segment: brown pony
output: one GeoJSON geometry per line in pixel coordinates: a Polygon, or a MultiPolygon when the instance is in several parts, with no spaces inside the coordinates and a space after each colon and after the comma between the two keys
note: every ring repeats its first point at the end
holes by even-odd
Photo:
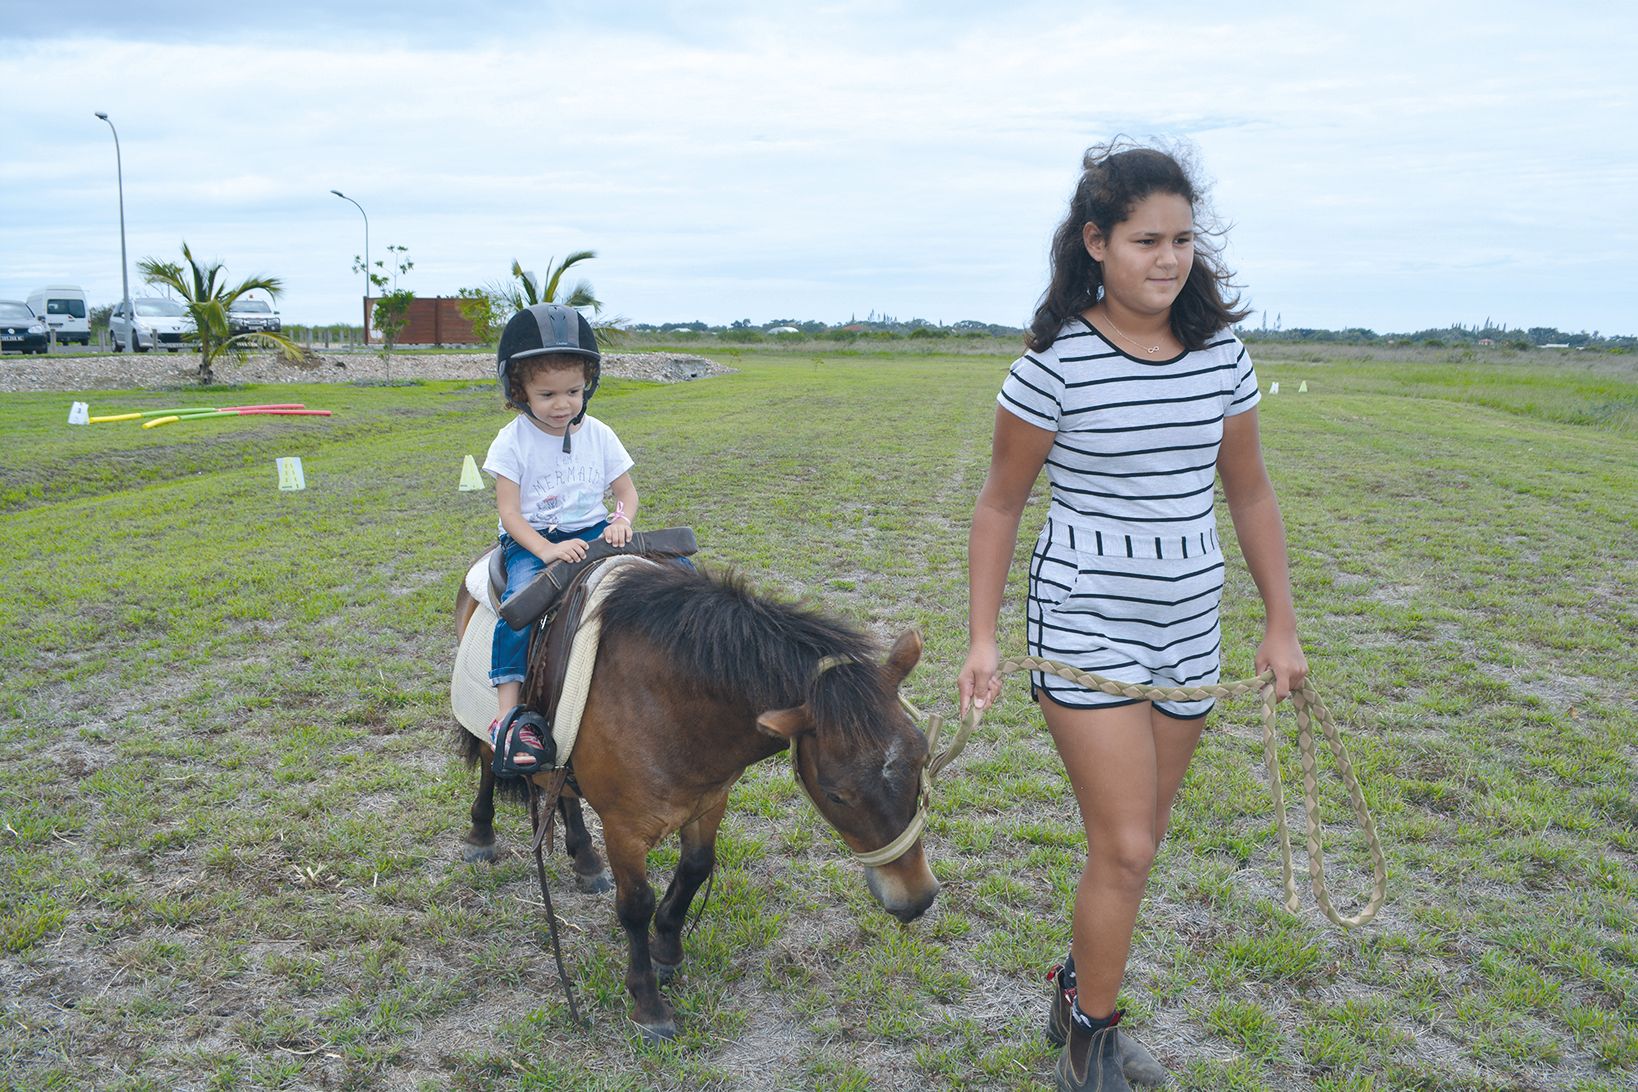
{"type": "MultiPolygon", "coordinates": [[[[670,1038],[677,1033],[671,1009],[658,992],[657,981],[668,980],[682,960],[681,930],[690,902],[715,865],[715,840],[731,788],[749,765],[785,750],[799,739],[797,774],[819,811],[856,853],[883,848],[907,829],[916,811],[928,744],[898,701],[897,688],[919,659],[922,641],[913,630],[902,635],[881,663],[868,637],[823,615],[753,595],[742,580],[666,565],[628,567],[601,606],[601,643],[572,760],[577,793],[599,813],[617,894],[617,914],[630,942],[626,984],[633,999],[632,1018],[651,1038],[670,1038]],[[645,870],[649,849],[680,831],[681,853],[675,876],[657,907],[645,870]]],[[[925,912],[939,890],[917,839],[897,860],[865,869],[868,889],[888,912],[907,923],[925,912]]],[[[468,761],[482,761],[485,773],[472,809],[471,856],[493,855],[491,749],[466,732],[468,761]]],[[[602,870],[580,817],[578,801],[567,801],[565,841],[583,890],[602,870]]],[[[456,601],[462,629],[472,606],[463,589],[456,601]]],[[[522,701],[531,703],[533,683],[526,679],[522,701]]]]}

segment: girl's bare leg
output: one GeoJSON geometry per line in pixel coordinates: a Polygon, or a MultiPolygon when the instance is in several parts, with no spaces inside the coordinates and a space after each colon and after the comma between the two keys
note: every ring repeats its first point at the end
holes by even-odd
{"type": "Polygon", "coordinates": [[[1091,710],[1069,709],[1043,696],[1042,708],[1078,801],[1088,841],[1088,856],[1077,891],[1072,944],[1078,981],[1078,1004],[1089,1016],[1102,1017],[1114,1009],[1128,957],[1132,935],[1154,857],[1169,820],[1170,808],[1198,740],[1203,720],[1179,721],[1157,713],[1148,702],[1091,710]]]}

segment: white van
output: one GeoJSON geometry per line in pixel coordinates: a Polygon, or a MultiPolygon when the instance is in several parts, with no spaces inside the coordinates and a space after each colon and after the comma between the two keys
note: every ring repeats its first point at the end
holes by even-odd
{"type": "Polygon", "coordinates": [[[80,287],[54,284],[30,293],[27,302],[36,315],[44,319],[59,343],[77,342],[84,345],[90,344],[90,328],[85,294],[80,287]]]}

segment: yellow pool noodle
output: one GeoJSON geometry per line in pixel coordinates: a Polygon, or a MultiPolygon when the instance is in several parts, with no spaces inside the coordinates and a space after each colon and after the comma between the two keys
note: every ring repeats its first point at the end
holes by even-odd
{"type": "Polygon", "coordinates": [[[89,423],[99,423],[116,422],[140,419],[143,415],[139,412],[133,412],[124,414],[89,417],[88,419],[89,423]]]}

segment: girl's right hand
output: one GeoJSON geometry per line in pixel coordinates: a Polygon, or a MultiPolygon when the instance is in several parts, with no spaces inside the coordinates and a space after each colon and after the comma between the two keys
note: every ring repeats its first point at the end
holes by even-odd
{"type": "Polygon", "coordinates": [[[583,539],[568,539],[560,542],[551,544],[549,548],[553,556],[545,559],[548,563],[555,561],[562,561],[573,563],[583,560],[587,553],[588,545],[583,539]]]}
{"type": "Polygon", "coordinates": [[[1001,690],[1001,677],[996,673],[999,665],[999,655],[994,641],[980,641],[971,645],[967,659],[958,679],[959,705],[959,715],[965,716],[970,705],[975,706],[980,713],[990,707],[998,698],[1001,690]]]}

